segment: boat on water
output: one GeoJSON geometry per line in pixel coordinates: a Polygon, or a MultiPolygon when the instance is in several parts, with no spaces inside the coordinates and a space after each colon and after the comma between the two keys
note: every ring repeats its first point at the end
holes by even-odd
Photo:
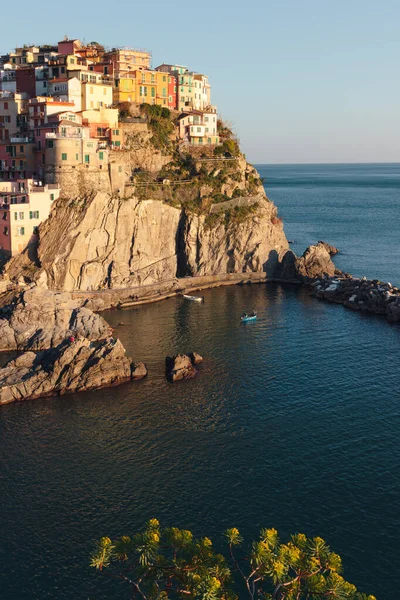
{"type": "Polygon", "coordinates": [[[202,303],[203,301],[204,303],[204,297],[195,296],[187,295],[188,294],[183,294],[183,297],[188,300],[202,303]]]}
{"type": "Polygon", "coordinates": [[[241,315],[241,322],[247,322],[254,321],[257,319],[257,315],[256,311],[254,311],[250,314],[244,313],[245,314],[241,315]]]}

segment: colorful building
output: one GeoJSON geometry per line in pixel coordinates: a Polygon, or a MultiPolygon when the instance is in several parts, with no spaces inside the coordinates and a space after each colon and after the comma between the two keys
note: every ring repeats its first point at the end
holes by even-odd
{"type": "Polygon", "coordinates": [[[179,117],[179,138],[190,145],[216,145],[220,144],[218,135],[217,124],[218,117],[216,107],[211,107],[206,111],[196,111],[194,110],[189,113],[183,114],[179,117]]]}
{"type": "Polygon", "coordinates": [[[22,179],[14,182],[0,183],[0,253],[5,259],[21,252],[29,245],[37,241],[37,234],[40,223],[46,219],[49,215],[53,201],[60,196],[60,188],[56,185],[39,185],[31,179],[22,179]]]}
{"type": "Polygon", "coordinates": [[[151,61],[152,59],[150,51],[131,48],[127,47],[121,48],[114,48],[110,51],[104,54],[104,60],[110,62],[112,65],[115,78],[119,78],[131,73],[139,68],[151,69],[151,61]]]}

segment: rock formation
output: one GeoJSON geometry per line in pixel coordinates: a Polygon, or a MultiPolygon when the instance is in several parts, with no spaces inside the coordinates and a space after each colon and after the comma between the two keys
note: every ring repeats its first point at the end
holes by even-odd
{"type": "MultiPolygon", "coordinates": [[[[23,354],[7,364],[4,368],[0,369],[0,404],[66,394],[118,385],[132,379],[136,369],[125,355],[125,350],[120,341],[111,338],[98,343],[91,342],[87,339],[80,339],[73,342],[65,341],[55,348],[37,353],[29,352],[23,354]]],[[[146,376],[144,370],[141,366],[142,376],[146,376]]]]}
{"type": "Polygon", "coordinates": [[[175,382],[184,379],[191,379],[196,375],[197,371],[194,365],[199,364],[203,359],[200,355],[195,352],[187,355],[178,354],[172,357],[166,357],[166,373],[168,381],[175,382]]]}
{"type": "Polygon", "coordinates": [[[311,284],[312,290],[311,294],[317,298],[341,304],[354,310],[359,310],[378,314],[385,315],[390,322],[400,321],[400,290],[389,283],[384,283],[377,280],[368,280],[365,278],[360,279],[347,276],[344,278],[329,278],[315,281],[311,284]]]}
{"type": "MultiPolygon", "coordinates": [[[[153,183],[142,185],[127,184],[123,196],[102,191],[75,199],[63,197],[55,202],[49,218],[40,227],[36,262],[28,265],[26,256],[13,258],[7,266],[7,274],[14,281],[23,273],[27,278],[53,290],[82,291],[125,288],[159,283],[189,275],[213,275],[238,272],[264,272],[272,276],[280,258],[288,248],[281,219],[277,218],[277,208],[266,197],[261,181],[256,171],[240,156],[230,160],[212,158],[209,162],[188,156],[176,166],[174,162],[164,167],[170,169],[168,185],[158,182],[154,173],[147,173],[153,183]],[[174,186],[174,180],[178,180],[190,163],[190,172],[182,185],[174,186]]],[[[130,171],[125,154],[121,153],[124,173],[130,171]]],[[[137,164],[131,156],[131,164],[137,164]]]]}
{"type": "Polygon", "coordinates": [[[302,278],[314,279],[325,275],[331,278],[335,273],[335,266],[331,259],[330,254],[324,243],[318,243],[317,245],[313,245],[308,247],[300,258],[296,261],[296,268],[298,275],[302,278]]]}
{"type": "Polygon", "coordinates": [[[331,255],[336,253],[337,249],[324,242],[318,242],[318,244],[309,246],[305,251],[301,257],[297,257],[290,249],[285,253],[275,272],[275,277],[280,280],[306,282],[323,277],[331,277],[340,273],[336,268],[331,259],[331,255]]]}
{"type": "Polygon", "coordinates": [[[334,246],[331,245],[326,242],[320,240],[319,242],[318,240],[318,245],[323,245],[330,255],[331,256],[333,256],[339,253],[339,249],[334,246]]]}
{"type": "Polygon", "coordinates": [[[102,317],[87,308],[83,307],[66,292],[58,293],[35,286],[25,291],[19,292],[11,303],[0,309],[0,351],[19,350],[40,350],[57,346],[64,340],[72,336],[80,336],[92,341],[100,340],[109,337],[113,331],[102,317]]]}

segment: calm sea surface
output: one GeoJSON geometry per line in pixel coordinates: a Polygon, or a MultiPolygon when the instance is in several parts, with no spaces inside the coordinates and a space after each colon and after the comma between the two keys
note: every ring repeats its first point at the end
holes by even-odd
{"type": "MultiPolygon", "coordinates": [[[[320,302],[294,286],[258,285],[206,290],[204,306],[175,299],[137,309],[104,313],[111,325],[126,324],[117,331],[132,358],[144,360],[149,368],[148,380],[82,395],[10,405],[0,408],[0,521],[1,541],[0,598],[6,600],[84,599],[109,600],[128,597],[128,590],[112,587],[88,568],[88,556],[94,538],[132,533],[147,519],[156,515],[165,525],[180,525],[211,536],[217,544],[225,527],[237,526],[250,538],[262,527],[276,527],[284,535],[298,531],[322,536],[343,556],[346,577],[381,600],[399,600],[397,575],[400,513],[400,326],[320,302]],[[172,385],[164,380],[164,358],[168,353],[196,350],[206,358],[197,379],[172,385]],[[244,308],[258,310],[259,321],[241,326],[239,317],[244,308]]],[[[370,165],[366,166],[265,166],[259,169],[266,178],[266,192],[278,204],[295,251],[303,250],[308,243],[323,239],[342,248],[336,264],[353,273],[400,282],[399,241],[400,166],[370,165]]]]}

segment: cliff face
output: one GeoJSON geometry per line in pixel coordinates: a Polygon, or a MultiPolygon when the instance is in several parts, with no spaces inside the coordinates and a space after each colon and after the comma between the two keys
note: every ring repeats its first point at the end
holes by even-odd
{"type": "Polygon", "coordinates": [[[103,288],[115,288],[150,284],[188,275],[211,275],[230,272],[265,271],[271,276],[279,258],[287,248],[287,242],[280,222],[275,220],[275,206],[260,195],[256,209],[244,217],[226,221],[225,213],[217,216],[210,226],[207,216],[191,214],[182,209],[172,207],[158,200],[139,200],[134,197],[127,199],[114,198],[99,192],[81,211],[67,204],[57,206],[41,230],[41,240],[38,252],[41,269],[38,274],[39,279],[50,288],[66,290],[93,290],[103,288]]]}
{"type": "Polygon", "coordinates": [[[128,150],[116,153],[110,166],[110,180],[114,183],[108,188],[94,185],[92,175],[79,186],[65,183],[60,199],[55,202],[49,218],[40,226],[37,256],[32,258],[26,254],[11,260],[7,268],[9,277],[14,280],[23,273],[25,277],[49,288],[68,291],[125,288],[168,281],[178,277],[244,272],[263,272],[271,276],[288,246],[276,208],[266,197],[261,181],[256,171],[239,152],[236,142],[230,140],[229,148],[235,156],[214,154],[212,148],[182,149],[177,142],[169,141],[162,152],[155,146],[151,154],[151,138],[135,138],[126,138],[128,150]]]}

